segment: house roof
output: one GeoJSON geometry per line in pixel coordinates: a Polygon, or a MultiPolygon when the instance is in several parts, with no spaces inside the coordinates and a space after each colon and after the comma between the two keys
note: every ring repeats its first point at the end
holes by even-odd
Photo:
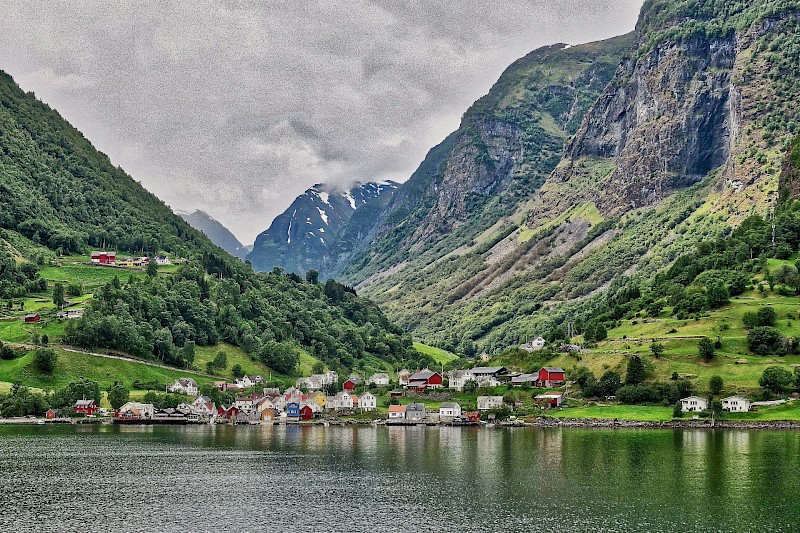
{"type": "Polygon", "coordinates": [[[700,396],[693,396],[695,395],[684,398],[683,398],[679,401],[692,400],[699,400],[706,401],[706,398],[698,397],[700,396]]]}
{"type": "Polygon", "coordinates": [[[512,382],[523,382],[537,380],[538,378],[538,374],[520,374],[520,375],[512,377],[512,382]]]}
{"type": "Polygon", "coordinates": [[[359,384],[362,383],[362,379],[358,376],[354,375],[347,378],[349,379],[345,380],[351,382],[355,384],[359,384]]]}
{"type": "Polygon", "coordinates": [[[456,403],[443,403],[445,404],[441,404],[440,409],[442,408],[449,409],[453,409],[460,406],[456,403]]]}
{"type": "Polygon", "coordinates": [[[76,400],[75,407],[90,407],[95,405],[95,401],[91,399],[84,399],[80,400],[76,400]]]}
{"type": "Polygon", "coordinates": [[[406,406],[402,405],[390,405],[389,408],[389,412],[405,412],[406,410],[406,406]]]}
{"type": "Polygon", "coordinates": [[[506,368],[501,366],[496,367],[476,367],[470,370],[474,374],[497,374],[501,372],[506,370],[506,368]]]}
{"type": "Polygon", "coordinates": [[[563,373],[565,372],[562,368],[554,367],[544,367],[543,370],[545,370],[549,372],[563,373]]]}
{"type": "Polygon", "coordinates": [[[191,386],[192,386],[196,387],[196,383],[194,379],[190,378],[180,378],[175,381],[184,387],[191,386]]]}
{"type": "Polygon", "coordinates": [[[428,369],[424,369],[415,373],[409,377],[409,382],[414,381],[426,381],[434,375],[439,373],[432,371],[428,369]]]}
{"type": "Polygon", "coordinates": [[[722,399],[723,403],[725,401],[748,401],[750,400],[746,398],[741,396],[731,396],[722,399]]]}
{"type": "Polygon", "coordinates": [[[425,412],[425,408],[424,404],[418,403],[413,403],[406,406],[406,411],[414,411],[425,412]]]}

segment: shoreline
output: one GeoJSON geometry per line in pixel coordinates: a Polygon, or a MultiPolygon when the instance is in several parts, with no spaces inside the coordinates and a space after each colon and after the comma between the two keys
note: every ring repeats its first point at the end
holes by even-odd
{"type": "MultiPolygon", "coordinates": [[[[317,420],[306,422],[298,422],[263,424],[164,423],[164,421],[122,425],[140,425],[144,426],[165,425],[181,425],[202,426],[209,425],[250,427],[255,426],[337,426],[341,427],[352,426],[417,427],[474,427],[485,429],[530,428],[603,429],[736,429],[759,430],[800,430],[800,421],[780,420],[769,421],[723,420],[696,419],[688,420],[653,421],[622,420],[614,419],[537,417],[527,421],[518,420],[497,422],[493,425],[484,422],[468,425],[456,425],[437,423],[389,423],[385,420],[362,421],[358,420],[317,420]]],[[[99,424],[120,425],[112,419],[61,419],[55,420],[0,418],[0,425],[95,425],[99,424]]]]}

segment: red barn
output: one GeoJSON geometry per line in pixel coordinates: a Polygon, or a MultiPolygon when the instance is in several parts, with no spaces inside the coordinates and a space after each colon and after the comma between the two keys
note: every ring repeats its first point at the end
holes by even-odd
{"type": "Polygon", "coordinates": [[[52,409],[48,409],[50,410],[46,411],[45,416],[48,419],[55,419],[57,415],[56,411],[52,409]]]}
{"type": "Polygon", "coordinates": [[[34,323],[38,322],[42,319],[41,318],[39,314],[34,314],[30,315],[26,315],[24,318],[24,322],[29,323],[34,323]]]}
{"type": "Polygon", "coordinates": [[[307,421],[312,419],[313,417],[313,411],[310,406],[306,405],[304,405],[300,410],[300,419],[303,420],[307,421]]]}
{"type": "Polygon", "coordinates": [[[443,383],[442,375],[437,372],[435,372],[425,369],[415,373],[409,377],[407,388],[410,390],[421,392],[429,388],[434,389],[442,387],[443,383]]]}
{"type": "Polygon", "coordinates": [[[358,385],[360,385],[362,382],[361,378],[357,376],[350,376],[347,381],[344,382],[343,387],[344,391],[354,391],[358,385]]]}
{"type": "Polygon", "coordinates": [[[545,367],[539,370],[538,375],[537,385],[541,387],[550,388],[558,387],[564,385],[565,381],[565,372],[562,368],[545,367]]]}
{"type": "Polygon", "coordinates": [[[91,255],[91,262],[95,264],[107,265],[111,265],[115,264],[116,260],[116,252],[93,251],[91,255]]]}
{"type": "Polygon", "coordinates": [[[74,413],[78,414],[82,414],[86,416],[93,416],[97,412],[98,408],[94,400],[81,399],[77,401],[74,407],[74,413]]]}

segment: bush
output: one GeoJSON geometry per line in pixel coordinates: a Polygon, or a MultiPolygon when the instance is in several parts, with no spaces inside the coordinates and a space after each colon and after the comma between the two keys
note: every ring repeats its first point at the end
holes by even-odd
{"type": "Polygon", "coordinates": [[[57,353],[52,349],[44,348],[35,350],[33,360],[35,365],[41,372],[51,374],[55,368],[57,361],[57,353]]]}
{"type": "Polygon", "coordinates": [[[778,330],[773,327],[755,327],[747,334],[747,342],[749,350],[754,354],[763,356],[768,355],[784,355],[787,351],[787,339],[778,330]]]}

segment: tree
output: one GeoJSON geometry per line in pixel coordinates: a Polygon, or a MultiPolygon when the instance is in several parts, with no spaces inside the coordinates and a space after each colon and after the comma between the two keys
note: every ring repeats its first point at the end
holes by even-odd
{"type": "Polygon", "coordinates": [[[321,374],[324,372],[325,368],[324,364],[320,361],[316,361],[312,366],[312,370],[311,368],[313,374],[321,374]]]}
{"type": "Polygon", "coordinates": [[[51,374],[55,368],[57,361],[57,354],[53,349],[47,348],[42,348],[35,351],[33,360],[36,367],[42,372],[51,374]]]}
{"type": "Polygon", "coordinates": [[[793,376],[786,368],[778,366],[771,366],[764,370],[758,384],[766,390],[778,394],[789,388],[793,382],[793,376]]]}
{"type": "Polygon", "coordinates": [[[773,327],[757,327],[750,330],[747,336],[748,347],[752,353],[759,355],[781,355],[786,353],[787,344],[786,339],[778,330],[773,327]]]}
{"type": "Polygon", "coordinates": [[[151,258],[148,262],[145,272],[146,272],[147,276],[151,278],[151,279],[156,277],[158,273],[158,266],[155,258],[151,258]]]}
{"type": "Polygon", "coordinates": [[[213,361],[213,365],[216,369],[223,370],[226,368],[228,363],[227,358],[227,354],[223,349],[217,352],[213,361]]]}
{"type": "Polygon", "coordinates": [[[231,369],[232,375],[236,378],[240,378],[244,376],[244,372],[240,364],[235,364],[231,369]]]}
{"type": "Polygon", "coordinates": [[[716,396],[720,393],[723,388],[724,382],[723,384],[723,380],[720,376],[714,375],[709,380],[709,389],[712,395],[716,396]]]}
{"type": "Polygon", "coordinates": [[[772,307],[761,307],[757,312],[758,322],[760,326],[767,327],[773,327],[775,324],[777,319],[777,315],[775,311],[772,307]]]}
{"type": "Polygon", "coordinates": [[[626,373],[626,385],[637,385],[644,382],[646,370],[643,361],[636,355],[632,355],[628,361],[626,373]]]}
{"type": "Polygon", "coordinates": [[[595,388],[597,396],[615,396],[621,385],[621,378],[617,372],[611,371],[607,371],[602,375],[595,388]]]}
{"type": "Polygon", "coordinates": [[[722,418],[724,413],[722,402],[718,399],[714,399],[714,400],[710,402],[711,411],[715,418],[722,418]]]}
{"type": "Polygon", "coordinates": [[[718,308],[728,303],[730,298],[730,294],[723,281],[719,280],[715,280],[707,285],[706,299],[708,307],[712,309],[718,308]]]}
{"type": "Polygon", "coordinates": [[[315,285],[318,284],[319,276],[319,274],[317,270],[311,269],[306,272],[306,281],[311,284],[315,285]]]}
{"type": "Polygon", "coordinates": [[[62,283],[56,283],[54,287],[52,300],[58,309],[62,307],[66,304],[65,298],[65,294],[64,287],[62,283]]]}
{"type": "Polygon", "coordinates": [[[115,382],[108,390],[108,400],[114,410],[118,409],[130,400],[130,391],[119,382],[115,382]]]}
{"type": "Polygon", "coordinates": [[[650,350],[653,355],[653,357],[658,358],[660,358],[663,354],[665,349],[663,344],[655,342],[653,342],[650,346],[650,350]]]}
{"type": "Polygon", "coordinates": [[[698,344],[698,350],[699,354],[705,361],[709,361],[714,358],[715,354],[715,350],[714,343],[707,337],[703,337],[698,344]]]}
{"type": "Polygon", "coordinates": [[[682,418],[683,416],[682,406],[680,401],[679,401],[674,404],[673,411],[673,415],[672,413],[673,418],[682,418]]]}

